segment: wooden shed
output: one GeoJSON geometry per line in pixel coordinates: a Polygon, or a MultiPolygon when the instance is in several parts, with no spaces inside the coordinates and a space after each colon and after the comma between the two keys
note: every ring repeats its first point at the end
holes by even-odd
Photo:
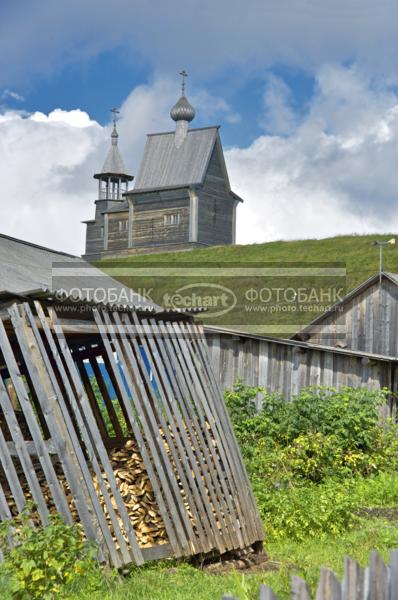
{"type": "MultiPolygon", "coordinates": [[[[37,279],[36,290],[4,289],[0,297],[0,520],[6,520],[23,511],[28,499],[35,503],[33,523],[46,525],[52,512],[60,513],[67,523],[80,522],[87,539],[97,541],[101,558],[118,567],[131,562],[138,564],[157,558],[187,556],[260,546],[263,538],[262,525],[216,378],[213,372],[202,330],[188,315],[167,313],[145,301],[120,305],[96,302],[89,298],[43,286],[51,251],[0,236],[0,248],[7,246],[13,258],[6,259],[0,271],[0,288],[7,282],[8,288],[19,287],[21,272],[16,261],[27,252],[31,258],[30,279],[37,279]]],[[[113,286],[114,282],[99,272],[89,271],[85,279],[102,277],[105,284],[113,286]]],[[[72,284],[75,291],[77,283],[72,264],[72,284]]],[[[52,254],[52,261],[63,260],[64,256],[52,254]]]]}
{"type": "MultiPolygon", "coordinates": [[[[305,388],[311,386],[325,386],[339,388],[347,386],[356,388],[363,387],[372,390],[386,388],[396,393],[397,388],[398,374],[397,357],[382,355],[362,351],[289,339],[279,339],[208,326],[204,328],[212,365],[217,376],[219,384],[222,390],[230,389],[239,378],[245,384],[251,386],[262,386],[271,393],[275,392],[283,395],[285,399],[289,400],[305,388]]],[[[391,398],[390,406],[392,415],[396,413],[396,405],[395,398],[391,398]]]]}
{"type": "Polygon", "coordinates": [[[292,338],[314,343],[366,352],[373,354],[394,357],[398,357],[398,275],[390,272],[376,273],[349,293],[342,299],[300,331],[292,338]]]}

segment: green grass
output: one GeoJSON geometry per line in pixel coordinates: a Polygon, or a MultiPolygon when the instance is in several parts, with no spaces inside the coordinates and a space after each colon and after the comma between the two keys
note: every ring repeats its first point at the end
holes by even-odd
{"type": "MultiPolygon", "coordinates": [[[[329,238],[286,241],[279,241],[257,244],[226,246],[219,246],[182,252],[151,254],[126,257],[118,259],[122,264],[128,264],[137,261],[145,263],[164,261],[178,263],[187,262],[248,261],[315,261],[319,260],[342,261],[347,263],[347,268],[352,271],[359,269],[361,273],[372,273],[378,270],[378,249],[372,246],[372,241],[389,239],[398,235],[393,233],[383,234],[338,236],[329,238]]],[[[384,254],[386,270],[398,270],[398,253],[391,247],[386,249],[384,254]]],[[[104,259],[98,263],[104,266],[114,259],[104,259]]]]}
{"type": "Polygon", "coordinates": [[[321,566],[328,566],[341,576],[344,556],[348,554],[365,566],[370,550],[378,549],[387,560],[390,548],[398,547],[398,525],[379,519],[361,520],[357,528],[337,537],[327,535],[321,539],[311,538],[304,542],[291,542],[287,540],[267,545],[267,553],[271,561],[275,562],[275,570],[265,570],[259,573],[242,575],[238,570],[229,574],[217,575],[209,574],[189,565],[170,563],[152,564],[139,568],[133,568],[128,576],[118,582],[106,584],[97,592],[86,592],[84,587],[67,596],[72,599],[106,600],[220,600],[223,594],[232,593],[242,600],[258,600],[258,591],[261,583],[267,583],[278,595],[281,600],[289,600],[289,579],[292,574],[297,574],[306,579],[314,592],[321,566]]]}
{"type": "MultiPolygon", "coordinates": [[[[344,263],[348,272],[345,280],[339,280],[338,284],[344,283],[344,292],[349,291],[379,270],[379,250],[371,244],[376,239],[389,239],[396,234],[388,233],[381,235],[361,236],[357,235],[336,237],[318,240],[314,239],[290,241],[279,241],[261,244],[211,247],[192,251],[126,257],[115,260],[108,259],[95,263],[116,278],[136,290],[151,289],[151,299],[159,304],[164,305],[165,293],[173,292],[188,283],[203,281],[203,277],[194,276],[189,280],[174,276],[170,278],[145,276],[130,276],[126,270],[130,267],[166,266],[170,267],[189,266],[196,267],[217,266],[221,267],[228,263],[245,266],[249,263],[263,265],[271,263],[281,268],[284,264],[323,263],[344,263]]],[[[207,282],[225,285],[234,292],[237,298],[237,308],[229,313],[227,318],[204,317],[207,324],[230,326],[239,329],[255,329],[258,324],[275,324],[275,334],[282,330],[279,326],[292,322],[291,313],[272,314],[249,314],[244,311],[245,292],[252,287],[266,286],[271,287],[304,287],[308,289],[321,286],[326,287],[336,284],[336,278],[322,279],[313,276],[290,278],[279,277],[267,278],[240,277],[234,279],[207,276],[207,282]]],[[[398,252],[392,245],[384,249],[384,270],[398,273],[398,252]]],[[[297,327],[293,326],[292,332],[297,330],[302,325],[311,321],[322,311],[323,303],[317,309],[295,314],[294,319],[297,327]]]]}
{"type": "MultiPolygon", "coordinates": [[[[261,583],[266,583],[277,593],[280,600],[289,600],[289,579],[292,574],[301,575],[315,591],[321,565],[332,568],[338,575],[342,575],[344,555],[350,555],[363,565],[367,563],[370,550],[378,549],[387,561],[390,549],[398,547],[398,524],[379,519],[361,519],[355,529],[338,536],[325,536],[321,539],[311,538],[303,542],[285,540],[267,544],[267,553],[276,570],[265,570],[258,573],[242,575],[239,571],[221,575],[209,574],[187,564],[171,562],[151,563],[143,567],[133,567],[128,575],[112,581],[104,581],[100,589],[93,592],[89,585],[80,584],[78,589],[68,591],[63,597],[73,600],[220,600],[223,594],[230,593],[243,600],[258,600],[258,591],[261,583]]],[[[11,600],[1,580],[2,600],[11,600]]]]}

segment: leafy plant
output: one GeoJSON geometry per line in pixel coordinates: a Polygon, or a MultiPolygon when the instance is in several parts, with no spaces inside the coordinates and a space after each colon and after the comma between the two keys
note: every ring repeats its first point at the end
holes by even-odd
{"type": "Polygon", "coordinates": [[[308,484],[304,486],[270,491],[256,481],[254,483],[254,488],[263,520],[268,539],[276,540],[286,538],[298,540],[304,540],[308,537],[330,534],[336,535],[353,527],[356,520],[355,511],[356,505],[350,494],[351,482],[340,483],[329,480],[320,485],[308,484]]]}
{"type": "MultiPolygon", "coordinates": [[[[110,418],[109,412],[103,398],[96,378],[93,375],[90,379],[90,383],[95,396],[99,406],[101,413],[107,432],[111,437],[115,437],[116,435],[113,424],[110,418]]],[[[114,398],[111,400],[114,410],[117,419],[121,427],[122,432],[125,437],[128,437],[129,433],[127,424],[121,407],[118,399],[114,398]]]]}
{"type": "Polygon", "coordinates": [[[78,526],[67,526],[59,515],[50,515],[50,524],[44,528],[36,529],[31,527],[29,510],[11,521],[3,522],[0,526],[0,543],[5,559],[0,571],[2,577],[8,580],[7,586],[14,598],[21,599],[27,598],[44,600],[51,599],[60,594],[65,586],[72,583],[78,579],[92,575],[92,583],[100,581],[100,572],[95,559],[95,548],[84,542],[78,526]],[[9,550],[7,541],[12,536],[14,547],[9,550]]]}
{"type": "Polygon", "coordinates": [[[362,389],[307,388],[288,402],[279,394],[268,394],[264,388],[244,386],[240,381],[224,395],[254,489],[259,507],[264,519],[268,535],[275,539],[286,536],[296,539],[323,534],[335,534],[354,525],[356,518],[356,511],[363,503],[359,496],[352,497],[352,485],[360,488],[361,478],[398,471],[398,427],[390,421],[381,422],[380,407],[387,401],[387,390],[373,391],[362,389]],[[256,408],[261,397],[261,409],[256,408]]]}

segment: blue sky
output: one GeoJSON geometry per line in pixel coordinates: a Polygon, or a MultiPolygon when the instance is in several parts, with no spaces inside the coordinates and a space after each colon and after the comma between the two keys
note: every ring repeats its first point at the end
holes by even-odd
{"type": "MultiPolygon", "coordinates": [[[[37,74],[14,86],[12,91],[22,97],[24,101],[11,97],[5,98],[8,108],[23,109],[29,112],[41,111],[49,114],[55,107],[67,110],[80,109],[87,112],[94,119],[103,125],[108,124],[110,117],[109,109],[115,106],[121,106],[133,88],[151,81],[153,77],[153,70],[150,64],[138,60],[133,64],[127,60],[123,50],[117,49],[102,52],[87,61],[82,62],[76,61],[53,73],[46,75],[37,74]]],[[[275,65],[258,73],[253,73],[248,79],[242,78],[239,73],[223,72],[207,81],[202,78],[195,78],[195,72],[190,72],[187,84],[187,90],[204,85],[208,91],[218,97],[222,97],[240,117],[233,122],[222,113],[210,122],[199,111],[195,123],[198,127],[213,124],[221,124],[224,144],[228,147],[236,145],[247,146],[259,135],[267,130],[267,124],[259,118],[263,109],[263,95],[267,77],[271,74],[281,78],[291,90],[292,104],[298,113],[305,113],[314,91],[315,79],[310,73],[296,67],[275,65]]],[[[175,94],[177,99],[180,88],[179,70],[168,75],[175,80],[175,94]]],[[[184,68],[183,60],[180,68],[184,68]]]]}
{"type": "Polygon", "coordinates": [[[398,3],[394,0],[260,0],[217,0],[155,1],[146,4],[133,0],[70,0],[66,3],[3,0],[0,7],[0,175],[4,195],[0,197],[2,232],[78,253],[83,251],[84,229],[78,222],[92,216],[96,189],[91,177],[102,162],[107,149],[111,106],[120,106],[120,146],[132,175],[138,168],[147,132],[173,128],[168,112],[180,92],[178,72],[184,67],[189,73],[187,95],[198,111],[192,126],[220,124],[232,188],[246,199],[238,218],[238,242],[332,235],[340,233],[398,230],[398,98],[398,3]]]}

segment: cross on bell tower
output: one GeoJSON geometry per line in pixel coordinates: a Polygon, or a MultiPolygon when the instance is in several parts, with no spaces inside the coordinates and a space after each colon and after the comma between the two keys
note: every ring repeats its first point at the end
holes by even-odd
{"type": "Polygon", "coordinates": [[[182,79],[182,86],[181,84],[182,90],[182,95],[185,96],[185,94],[186,78],[188,77],[188,73],[187,73],[184,68],[179,74],[181,75],[182,79]]]}
{"type": "Polygon", "coordinates": [[[113,122],[115,126],[117,119],[117,115],[120,114],[120,110],[118,108],[114,107],[109,111],[113,114],[113,122]]]}

